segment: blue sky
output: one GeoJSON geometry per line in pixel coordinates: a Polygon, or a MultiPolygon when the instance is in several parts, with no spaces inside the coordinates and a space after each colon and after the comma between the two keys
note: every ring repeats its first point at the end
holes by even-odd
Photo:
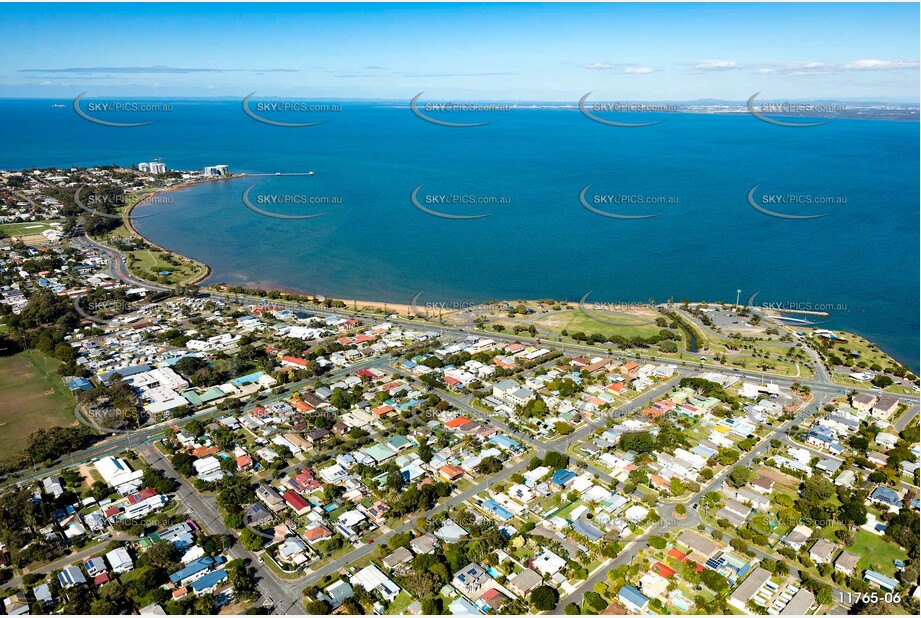
{"type": "Polygon", "coordinates": [[[0,32],[5,47],[0,62],[0,97],[72,97],[86,90],[88,96],[241,97],[254,90],[259,96],[405,100],[423,90],[431,98],[449,99],[572,101],[593,90],[593,98],[615,97],[619,100],[745,99],[758,90],[763,97],[799,99],[831,98],[918,101],[919,4],[569,4],[547,5],[513,4],[353,4],[143,4],[120,5],[4,4],[0,32]]]}

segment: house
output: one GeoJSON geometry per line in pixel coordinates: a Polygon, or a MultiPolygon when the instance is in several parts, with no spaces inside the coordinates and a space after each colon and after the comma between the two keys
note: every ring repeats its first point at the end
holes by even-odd
{"type": "Polygon", "coordinates": [[[433,554],[438,547],[438,541],[436,537],[430,533],[426,533],[411,540],[409,545],[416,554],[433,554]]]}
{"type": "Polygon", "coordinates": [[[87,583],[81,569],[75,566],[66,566],[58,575],[58,579],[62,588],[67,589],[77,586],[85,585],[87,583]]]}
{"type": "Polygon", "coordinates": [[[387,569],[392,570],[398,566],[412,561],[414,554],[405,547],[400,547],[389,555],[383,558],[382,563],[387,569]]]}
{"type": "Polygon", "coordinates": [[[6,615],[12,616],[21,615],[30,615],[30,610],[28,602],[23,593],[16,593],[4,599],[4,606],[6,615]]]}
{"type": "Polygon", "coordinates": [[[466,566],[454,574],[452,580],[452,586],[468,598],[476,598],[477,594],[481,587],[491,579],[484,568],[476,563],[471,563],[466,566]]]}
{"type": "Polygon", "coordinates": [[[294,536],[284,538],[284,541],[278,546],[277,551],[279,559],[284,562],[299,565],[307,561],[307,545],[300,537],[294,536]]]}
{"type": "Polygon", "coordinates": [[[856,410],[863,412],[869,412],[876,404],[878,400],[876,396],[862,393],[858,393],[853,396],[851,400],[851,406],[856,410]]]}
{"type": "Polygon", "coordinates": [[[273,514],[260,503],[254,503],[245,508],[244,514],[244,521],[246,524],[259,527],[266,526],[272,523],[273,519],[273,514]]]}
{"type": "Polygon", "coordinates": [[[856,554],[843,550],[835,561],[834,566],[835,570],[843,573],[848,576],[851,576],[855,573],[860,557],[856,554]]]}
{"type": "Polygon", "coordinates": [[[837,548],[837,545],[825,539],[819,538],[812,546],[809,551],[810,558],[817,564],[824,564],[830,562],[837,548]]]}
{"type": "Polygon", "coordinates": [[[800,550],[813,533],[812,529],[804,525],[798,525],[785,536],[782,542],[796,551],[800,550]]]}
{"type": "Polygon", "coordinates": [[[303,536],[305,540],[312,544],[328,538],[332,537],[332,532],[322,525],[318,525],[304,532],[303,536]]]}
{"type": "Polygon", "coordinates": [[[879,485],[873,490],[869,496],[870,500],[889,508],[891,510],[896,510],[901,507],[902,502],[897,492],[890,488],[883,485],[879,485]]]}
{"type": "Polygon", "coordinates": [[[853,487],[855,483],[857,476],[855,470],[848,469],[838,475],[834,482],[836,486],[853,487]]]}
{"type": "Polygon", "coordinates": [[[353,586],[360,586],[369,592],[375,592],[384,600],[391,601],[399,594],[401,589],[373,564],[360,570],[351,577],[350,582],[353,586]]]}
{"type": "Polygon", "coordinates": [[[94,578],[101,574],[107,573],[108,569],[104,559],[101,557],[93,557],[84,559],[83,564],[84,568],[89,575],[89,576],[94,578]]]}
{"type": "Polygon", "coordinates": [[[54,598],[50,591],[50,587],[48,583],[44,583],[32,589],[33,594],[37,602],[42,604],[44,606],[52,605],[54,602],[54,598]]]}
{"type": "Polygon", "coordinates": [[[440,475],[445,479],[449,481],[454,481],[462,477],[465,473],[464,469],[458,466],[452,465],[444,465],[439,470],[440,475]]]}
{"type": "Polygon", "coordinates": [[[763,495],[769,495],[773,490],[774,484],[774,480],[762,475],[750,482],[750,485],[753,491],[763,495]]]}
{"type": "Polygon", "coordinates": [[[496,588],[491,588],[484,593],[483,593],[477,601],[476,605],[486,612],[496,612],[506,603],[511,600],[496,588]]]}
{"type": "Polygon", "coordinates": [[[899,404],[899,400],[895,397],[888,395],[882,395],[873,406],[871,410],[871,413],[874,418],[881,420],[888,420],[897,411],[899,404]]]}
{"type": "Polygon", "coordinates": [[[567,561],[548,549],[543,549],[531,562],[531,568],[535,570],[545,577],[551,577],[565,568],[567,561]]]}
{"type": "Polygon", "coordinates": [[[286,503],[297,515],[302,515],[310,510],[310,504],[298,494],[292,490],[287,490],[283,496],[286,503]]]}
{"type": "Polygon", "coordinates": [[[196,596],[213,593],[217,590],[218,585],[228,579],[228,574],[226,570],[221,569],[206,574],[192,583],[192,590],[196,596]]]}
{"type": "Polygon", "coordinates": [[[864,581],[875,585],[888,592],[893,592],[899,585],[899,581],[872,570],[866,570],[864,573],[864,581]]]}
{"type": "Polygon", "coordinates": [[[321,600],[328,602],[333,609],[339,608],[346,600],[354,595],[353,588],[346,582],[338,579],[335,583],[325,588],[323,592],[317,597],[321,600]]]}
{"type": "Polygon", "coordinates": [[[255,491],[258,498],[273,512],[279,512],[285,508],[285,502],[281,495],[273,488],[264,484],[258,484],[255,491]]]}
{"type": "Polygon", "coordinates": [[[716,542],[706,538],[699,534],[689,530],[684,530],[677,539],[677,543],[685,546],[690,549],[691,558],[696,562],[703,564],[719,550],[719,546],[716,542]]]}
{"type": "Polygon", "coordinates": [[[802,616],[807,614],[815,605],[815,598],[813,593],[803,587],[798,590],[786,605],[780,612],[780,615],[802,616]]]}
{"type": "Polygon", "coordinates": [[[627,610],[639,614],[645,613],[650,601],[651,600],[641,593],[638,589],[631,585],[624,585],[618,592],[618,598],[627,610]]]}
{"type": "Polygon", "coordinates": [[[129,571],[133,569],[133,562],[127,550],[123,547],[119,547],[109,552],[104,556],[115,574],[121,574],[129,571]]]}
{"type": "Polygon", "coordinates": [[[564,469],[555,471],[551,477],[551,484],[560,490],[565,487],[573,481],[577,477],[577,473],[564,469]]]}
{"type": "Polygon", "coordinates": [[[191,562],[183,568],[169,575],[170,582],[178,587],[186,586],[205,576],[213,567],[224,563],[226,559],[220,556],[214,558],[205,556],[191,562]]]}
{"type": "Polygon", "coordinates": [[[736,493],[736,499],[740,502],[748,505],[760,511],[767,511],[770,506],[770,499],[764,495],[746,487],[742,487],[736,493]]]}
{"type": "Polygon", "coordinates": [[[749,613],[745,605],[752,599],[753,599],[766,583],[770,581],[771,577],[771,573],[762,567],[757,567],[736,589],[732,594],[729,600],[729,604],[745,613],[749,613]]]}
{"type": "Polygon", "coordinates": [[[887,430],[886,431],[882,431],[877,434],[874,442],[887,450],[894,448],[900,437],[896,434],[887,430]]]}
{"type": "Polygon", "coordinates": [[[54,498],[60,497],[64,492],[64,486],[60,477],[54,476],[50,476],[42,480],[43,490],[54,498]]]}
{"type": "Polygon", "coordinates": [[[520,573],[508,580],[508,586],[511,591],[520,597],[524,597],[541,584],[543,580],[540,575],[530,568],[526,568],[520,573]]]}

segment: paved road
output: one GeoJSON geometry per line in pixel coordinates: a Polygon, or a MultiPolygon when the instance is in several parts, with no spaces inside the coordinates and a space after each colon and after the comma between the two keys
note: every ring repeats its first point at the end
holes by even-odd
{"type": "MultiPolygon", "coordinates": [[[[701,498],[711,491],[718,491],[729,471],[736,466],[751,466],[753,459],[764,456],[769,448],[771,439],[779,433],[784,433],[799,422],[800,418],[796,417],[772,429],[751,451],[741,457],[735,465],[726,467],[715,475],[701,490],[680,501],[659,502],[657,508],[661,520],[669,526],[683,528],[694,528],[701,522],[696,510],[701,498]],[[684,504],[686,508],[686,518],[682,520],[678,518],[674,510],[678,503],[684,504]]],[[[593,575],[569,595],[561,599],[552,613],[561,615],[566,605],[570,603],[581,604],[585,593],[592,590],[596,582],[604,582],[608,571],[623,564],[629,564],[640,550],[644,549],[648,543],[648,537],[644,535],[633,542],[610,564],[593,575]]],[[[827,399],[817,397],[804,407],[798,415],[812,414],[824,404],[827,399]]]]}
{"type": "MultiPolygon", "coordinates": [[[[469,404],[470,396],[462,398],[442,389],[436,389],[439,396],[464,412],[482,419],[536,448],[555,451],[565,454],[569,444],[579,441],[593,433],[597,429],[605,427],[604,423],[599,421],[590,422],[586,421],[582,427],[563,439],[550,442],[542,441],[527,433],[510,426],[496,415],[492,415],[469,404]]],[[[626,403],[611,413],[612,417],[624,416],[630,410],[645,406],[661,396],[674,387],[673,381],[669,381],[647,391],[637,398],[626,403]]],[[[578,462],[582,467],[606,482],[610,484],[616,484],[617,480],[609,474],[585,462],[578,462]]],[[[399,369],[394,369],[406,377],[415,380],[414,376],[399,369]]],[[[680,378],[680,374],[674,377],[680,378]]]]}
{"type": "Polygon", "coordinates": [[[514,466],[506,468],[494,475],[485,478],[470,489],[454,495],[437,506],[383,535],[377,538],[374,545],[365,545],[311,573],[304,579],[299,581],[305,586],[311,585],[319,581],[328,575],[335,573],[369,554],[379,545],[385,542],[391,535],[405,532],[413,529],[416,521],[423,521],[431,518],[436,515],[461,504],[484,490],[505,480],[515,474],[527,469],[530,460],[526,458],[514,466]]]}
{"type": "MultiPolygon", "coordinates": [[[[227,534],[236,537],[235,533],[226,527],[213,497],[200,495],[190,483],[175,470],[167,458],[150,445],[138,451],[152,467],[162,471],[165,476],[176,479],[180,486],[176,497],[182,501],[183,508],[202,522],[204,528],[215,534],[227,534]]],[[[258,581],[258,587],[263,601],[271,600],[277,611],[284,613],[306,614],[306,610],[301,602],[299,591],[293,589],[290,583],[277,577],[267,565],[260,563],[257,557],[237,543],[227,552],[231,557],[250,561],[251,566],[255,569],[258,581]]]]}
{"type": "Polygon", "coordinates": [[[3,584],[3,589],[10,589],[18,587],[22,584],[22,575],[30,573],[49,574],[56,570],[61,569],[76,562],[81,562],[85,559],[106,553],[105,547],[111,541],[127,541],[136,540],[135,538],[124,533],[116,532],[108,537],[102,544],[98,544],[91,546],[48,563],[32,568],[26,567],[22,572],[3,584]]]}
{"type": "Polygon", "coordinates": [[[896,420],[893,425],[897,432],[902,432],[910,423],[912,419],[918,416],[919,409],[919,405],[913,405],[900,416],[896,420]]]}

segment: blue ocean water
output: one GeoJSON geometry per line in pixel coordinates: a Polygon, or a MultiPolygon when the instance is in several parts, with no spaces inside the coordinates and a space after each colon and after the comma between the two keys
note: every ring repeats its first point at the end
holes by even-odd
{"type": "MultiPolygon", "coordinates": [[[[519,109],[482,115],[497,122],[476,128],[450,128],[421,121],[404,105],[346,104],[340,113],[311,114],[309,120],[329,119],[324,125],[299,128],[272,127],[247,117],[235,101],[179,101],[169,114],[125,114],[119,121],[159,120],[156,124],[134,128],[103,127],[81,119],[70,107],[53,108],[50,101],[2,100],[0,126],[7,147],[0,153],[0,168],[136,163],[160,157],[173,170],[225,163],[236,173],[316,172],[314,176],[257,176],[207,184],[168,194],[172,202],[142,207],[138,214],[158,214],[137,221],[138,230],[157,243],[210,264],[213,281],[288,288],[340,297],[407,303],[420,292],[418,303],[519,298],[580,298],[589,291],[591,302],[626,302],[674,299],[734,301],[739,288],[743,300],[757,292],[756,301],[832,306],[830,327],[857,331],[917,371],[919,335],[918,123],[841,119],[820,127],[793,129],[766,124],[746,115],[620,114],[622,122],[665,121],[649,128],[617,128],[595,123],[571,109],[519,109]],[[757,184],[756,195],[828,196],[847,200],[822,205],[765,203],[763,207],[789,214],[828,214],[810,221],[773,218],[751,208],[746,195],[757,184]],[[630,220],[603,217],[582,207],[578,194],[589,184],[589,195],[636,195],[666,198],[663,204],[591,203],[596,209],[621,214],[660,214],[653,218],[630,220]],[[499,203],[443,205],[424,201],[424,196],[465,195],[497,198],[499,203]],[[284,214],[327,214],[317,218],[285,221],[249,211],[241,197],[251,185],[251,201],[261,209],[284,214]],[[491,214],[479,219],[443,219],[420,211],[409,199],[417,186],[424,207],[451,214],[491,214]],[[271,204],[265,197],[338,197],[342,204],[271,204]]],[[[438,117],[463,122],[469,119],[456,113],[438,117]]]]}

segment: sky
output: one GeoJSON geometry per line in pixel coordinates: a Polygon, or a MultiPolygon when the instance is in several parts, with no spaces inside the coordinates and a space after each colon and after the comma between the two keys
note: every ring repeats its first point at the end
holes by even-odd
{"type": "Polygon", "coordinates": [[[241,97],[256,90],[259,97],[337,99],[406,100],[420,92],[447,100],[572,101],[593,90],[595,97],[650,101],[716,99],[743,101],[758,90],[771,99],[827,99],[919,102],[919,7],[918,3],[700,4],[163,4],[150,2],[135,4],[4,4],[0,35],[5,51],[0,57],[0,97],[70,97],[86,92],[88,97],[241,97]]]}

